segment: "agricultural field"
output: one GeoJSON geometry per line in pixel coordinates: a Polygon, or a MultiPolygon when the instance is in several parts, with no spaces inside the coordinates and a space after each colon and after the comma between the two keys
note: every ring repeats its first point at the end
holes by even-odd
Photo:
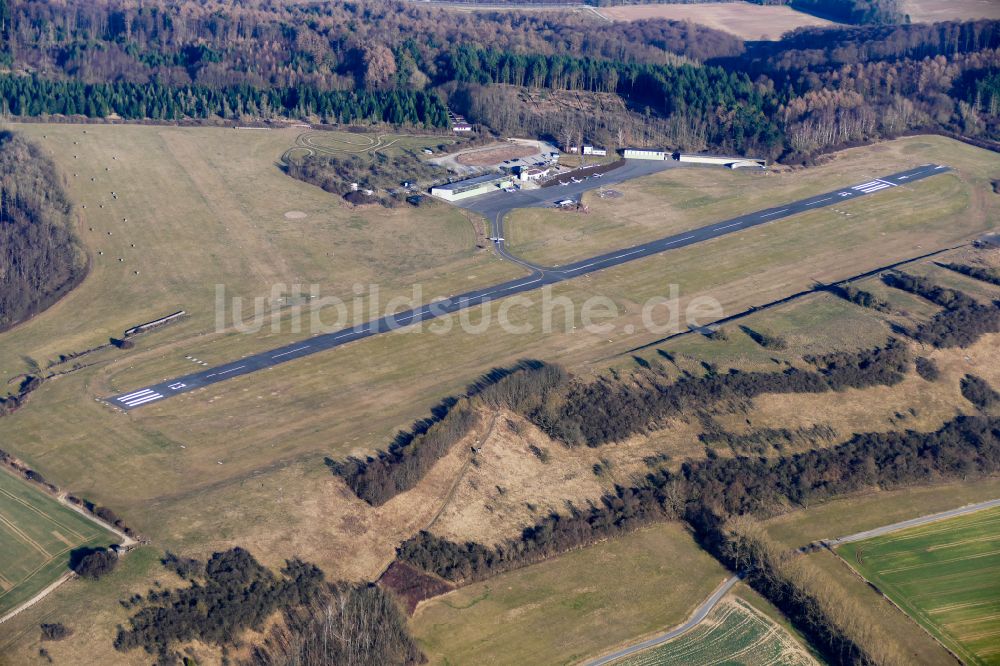
{"type": "Polygon", "coordinates": [[[661,524],[467,586],[420,604],[411,622],[411,629],[431,663],[556,664],[576,662],[678,624],[726,577],[726,573],[711,556],[700,550],[680,524],[661,524]]]}
{"type": "Polygon", "coordinates": [[[609,19],[630,21],[659,18],[682,21],[688,21],[733,34],[744,40],[777,40],[786,32],[802,27],[813,26],[832,26],[836,23],[797,11],[788,6],[760,5],[747,2],[709,2],[692,4],[638,4],[599,8],[598,12],[609,19]]]}
{"type": "Polygon", "coordinates": [[[1000,509],[989,509],[975,513],[840,546],[837,552],[844,560],[968,664],[995,664],[1000,653],[1000,509]]]}
{"type": "Polygon", "coordinates": [[[903,12],[913,22],[931,23],[945,21],[964,21],[980,19],[1000,19],[1000,5],[992,0],[951,0],[944,2],[937,0],[904,0],[901,4],[903,12]]]}
{"type": "MultiPolygon", "coordinates": [[[[826,227],[824,233],[841,233],[893,219],[886,213],[905,205],[913,212],[904,223],[919,226],[923,232],[944,231],[958,222],[970,223],[969,229],[990,229],[1000,207],[1000,201],[989,195],[990,180],[1000,175],[1000,156],[941,137],[916,137],[843,152],[822,165],[811,169],[761,172],[704,167],[677,167],[614,187],[624,195],[618,198],[601,198],[597,190],[586,193],[582,200],[589,212],[581,213],[547,209],[523,209],[512,212],[505,230],[510,251],[540,265],[560,264],[636,244],[828,191],[929,162],[949,165],[956,171],[843,205],[796,217],[826,227]]],[[[915,246],[933,249],[930,238],[922,234],[915,246]]],[[[695,5],[653,5],[657,7],[691,7],[695,5]]]]}
{"type": "Polygon", "coordinates": [[[745,601],[736,597],[727,597],[694,629],[663,645],[615,662],[615,666],[664,666],[675,664],[698,666],[723,663],[732,664],[752,664],[756,666],[812,666],[818,663],[788,633],[745,601]]]}
{"type": "Polygon", "coordinates": [[[35,595],[68,571],[71,551],[77,548],[107,546],[119,541],[117,536],[22,480],[0,469],[0,568],[0,616],[35,595]]]}

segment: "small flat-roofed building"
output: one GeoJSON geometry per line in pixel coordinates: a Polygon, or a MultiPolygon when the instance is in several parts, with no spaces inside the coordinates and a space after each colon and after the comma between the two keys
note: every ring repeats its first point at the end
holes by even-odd
{"type": "Polygon", "coordinates": [[[607,151],[605,148],[601,148],[593,146],[583,146],[583,155],[603,156],[607,156],[607,151]]]}
{"type": "Polygon", "coordinates": [[[534,181],[545,177],[550,173],[551,169],[547,168],[540,168],[536,167],[534,168],[522,168],[519,172],[519,179],[522,181],[534,181]]]}
{"type": "Polygon", "coordinates": [[[624,159],[666,160],[670,154],[663,150],[652,148],[626,148],[624,151],[624,159]]]}
{"type": "Polygon", "coordinates": [[[464,180],[437,186],[431,188],[431,194],[447,201],[454,201],[490,193],[512,185],[512,177],[508,174],[500,174],[492,173],[464,180]]]}

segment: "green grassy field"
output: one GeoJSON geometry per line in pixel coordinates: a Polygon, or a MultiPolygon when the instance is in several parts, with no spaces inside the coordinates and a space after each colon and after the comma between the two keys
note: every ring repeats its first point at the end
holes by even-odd
{"type": "Polygon", "coordinates": [[[838,554],[968,664],[1000,664],[1000,509],[990,509],[855,543],[845,544],[838,549],[838,554]]]}
{"type": "Polygon", "coordinates": [[[674,640],[661,646],[615,662],[616,666],[665,666],[677,664],[688,666],[707,666],[713,664],[743,664],[755,666],[804,666],[818,663],[789,634],[742,599],[730,597],[718,605],[700,625],[674,640]]]}
{"type": "Polygon", "coordinates": [[[441,664],[562,664],[573,663],[679,623],[727,576],[715,559],[699,549],[680,524],[662,524],[467,586],[421,605],[411,621],[412,631],[431,662],[441,664]]]}
{"type": "MultiPolygon", "coordinates": [[[[589,213],[572,213],[550,209],[525,209],[512,212],[505,230],[510,250],[515,254],[544,265],[564,263],[676,233],[853,184],[932,161],[954,167],[959,184],[947,178],[933,178],[862,203],[830,207],[820,219],[841,228],[867,224],[872,218],[863,214],[866,210],[877,216],[905,209],[909,215],[921,216],[925,208],[928,221],[981,205],[981,195],[972,195],[967,186],[986,183],[1000,174],[1000,156],[983,151],[971,152],[950,140],[937,137],[918,137],[840,153],[833,159],[813,169],[763,173],[706,168],[674,168],[613,187],[625,195],[620,198],[599,198],[597,190],[584,194],[583,202],[589,206],[589,213]]],[[[995,209],[996,202],[984,202],[995,209]]]]}
{"type": "Polygon", "coordinates": [[[0,616],[30,598],[67,571],[70,553],[73,549],[86,546],[106,546],[118,542],[117,536],[106,530],[27,483],[4,471],[0,471],[0,564],[0,616]]]}

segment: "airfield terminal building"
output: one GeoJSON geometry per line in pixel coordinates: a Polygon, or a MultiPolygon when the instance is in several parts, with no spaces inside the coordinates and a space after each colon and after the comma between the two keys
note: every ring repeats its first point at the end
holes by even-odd
{"type": "Polygon", "coordinates": [[[507,174],[499,174],[493,173],[442,185],[436,186],[431,189],[431,194],[447,201],[456,201],[493,192],[512,185],[512,176],[507,174]]]}

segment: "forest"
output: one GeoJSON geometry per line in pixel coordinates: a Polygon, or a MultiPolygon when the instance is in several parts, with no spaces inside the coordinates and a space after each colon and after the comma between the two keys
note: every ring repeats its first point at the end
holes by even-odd
{"type": "Polygon", "coordinates": [[[140,647],[157,657],[158,663],[187,663],[187,659],[175,650],[193,640],[222,647],[224,663],[233,663],[226,655],[226,649],[239,645],[247,629],[265,633],[251,648],[249,656],[237,662],[245,666],[265,666],[283,664],[354,664],[369,666],[391,663],[404,665],[422,663],[422,655],[407,631],[405,621],[397,605],[377,587],[363,583],[325,582],[323,574],[316,566],[297,560],[289,560],[277,575],[262,565],[247,551],[239,547],[215,553],[205,562],[167,552],[161,563],[188,583],[172,590],[159,586],[121,601],[123,608],[133,612],[127,627],[120,627],[114,646],[123,653],[140,647]]]}
{"type": "Polygon", "coordinates": [[[860,26],[798,29],[776,42],[742,42],[728,34],[693,24],[657,19],[599,25],[584,15],[554,12],[478,12],[473,15],[391,0],[276,4],[255,0],[237,4],[164,0],[137,7],[123,0],[97,4],[74,0],[56,5],[35,0],[3,3],[4,58],[12,71],[0,81],[0,110],[20,117],[57,114],[169,121],[183,118],[245,120],[284,117],[331,123],[363,122],[446,127],[445,104],[493,131],[557,137],[570,130],[599,145],[662,145],[681,150],[721,149],[796,162],[835,148],[914,131],[942,131],[996,142],[1000,125],[1000,21],[907,25],[893,0],[798,0],[819,14],[828,13],[860,26]],[[560,105],[543,112],[524,105],[507,92],[526,89],[612,95],[624,102],[592,115],[560,105]]]}
{"type": "MultiPolygon", "coordinates": [[[[8,131],[0,131],[0,332],[47,308],[78,284],[86,275],[88,266],[85,254],[76,235],[74,212],[54,163],[42,150],[22,136],[8,131]]],[[[5,412],[4,402],[0,401],[0,413],[5,412]]],[[[12,409],[18,405],[6,405],[12,409]]]]}

